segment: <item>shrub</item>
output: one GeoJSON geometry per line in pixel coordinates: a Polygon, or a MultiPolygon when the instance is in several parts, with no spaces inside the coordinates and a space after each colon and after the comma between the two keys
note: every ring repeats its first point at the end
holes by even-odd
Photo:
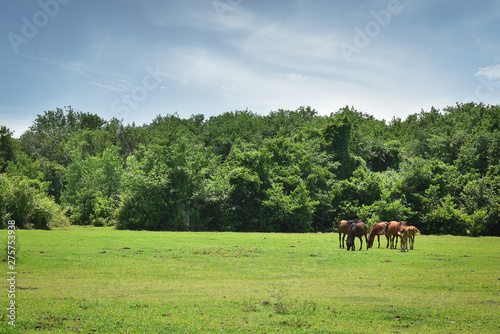
{"type": "Polygon", "coordinates": [[[70,224],[60,206],[56,204],[52,198],[47,196],[44,191],[45,184],[37,180],[32,180],[25,177],[0,175],[0,211],[3,227],[9,219],[15,220],[17,228],[26,228],[31,227],[39,229],[49,229],[53,227],[64,226],[70,224]]]}
{"type": "Polygon", "coordinates": [[[37,229],[48,229],[67,226],[69,225],[69,219],[65,216],[64,212],[59,205],[58,205],[50,198],[45,196],[41,196],[36,202],[32,212],[29,216],[28,220],[28,224],[37,229]]]}
{"type": "Polygon", "coordinates": [[[467,235],[467,224],[465,215],[462,209],[457,209],[455,204],[451,196],[447,195],[433,210],[426,214],[423,221],[427,232],[436,233],[456,235],[467,235]]]}

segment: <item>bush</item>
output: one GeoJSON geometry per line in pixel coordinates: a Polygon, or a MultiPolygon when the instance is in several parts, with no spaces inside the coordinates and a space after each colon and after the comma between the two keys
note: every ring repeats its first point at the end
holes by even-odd
{"type": "Polygon", "coordinates": [[[180,203],[176,203],[175,198],[172,197],[172,190],[167,180],[162,180],[153,182],[144,182],[143,185],[132,190],[125,196],[118,210],[117,219],[117,229],[165,231],[173,231],[186,230],[187,226],[183,222],[182,215],[180,211],[180,203]]]}
{"type": "Polygon", "coordinates": [[[67,226],[69,225],[69,219],[65,215],[62,209],[50,198],[44,196],[39,198],[36,202],[32,212],[29,216],[28,220],[28,224],[33,227],[37,229],[48,229],[67,226]]]}
{"type": "Polygon", "coordinates": [[[37,180],[32,180],[25,177],[15,176],[11,177],[4,175],[0,175],[0,212],[2,220],[2,225],[6,227],[6,222],[10,219],[16,221],[17,228],[26,228],[49,229],[53,227],[65,226],[70,223],[59,206],[49,197],[44,193],[45,184],[37,180]]]}
{"type": "Polygon", "coordinates": [[[488,214],[486,208],[483,208],[479,210],[470,215],[466,215],[464,218],[466,222],[468,231],[468,234],[472,236],[478,236],[484,232],[486,219],[488,214]]]}
{"type": "Polygon", "coordinates": [[[368,206],[364,205],[359,209],[358,215],[363,221],[368,223],[370,226],[374,224],[383,221],[400,220],[406,220],[410,217],[412,213],[411,209],[402,204],[400,199],[388,202],[384,200],[375,201],[373,204],[368,206]]]}
{"type": "Polygon", "coordinates": [[[447,195],[438,205],[423,218],[424,227],[426,232],[435,233],[457,235],[467,235],[467,222],[463,210],[457,208],[451,196],[447,195]]]}

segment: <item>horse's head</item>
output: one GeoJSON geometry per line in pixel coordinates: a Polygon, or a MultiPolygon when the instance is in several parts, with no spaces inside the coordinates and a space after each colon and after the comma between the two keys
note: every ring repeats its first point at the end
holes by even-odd
{"type": "Polygon", "coordinates": [[[354,247],[354,238],[351,239],[349,235],[346,241],[347,249],[348,252],[351,248],[354,250],[355,250],[354,247]]]}
{"type": "Polygon", "coordinates": [[[367,246],[368,248],[372,248],[375,238],[376,232],[374,228],[372,227],[369,233],[367,241],[367,246]]]}
{"type": "Polygon", "coordinates": [[[374,238],[369,238],[367,242],[367,246],[368,248],[372,248],[374,241],[375,238],[373,237],[374,238]]]}

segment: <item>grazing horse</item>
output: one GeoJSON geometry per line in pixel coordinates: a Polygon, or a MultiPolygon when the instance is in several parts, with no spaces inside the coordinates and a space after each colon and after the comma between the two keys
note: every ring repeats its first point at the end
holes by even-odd
{"type": "Polygon", "coordinates": [[[349,233],[349,229],[352,223],[359,221],[360,220],[356,219],[354,220],[341,220],[339,223],[339,229],[338,227],[339,233],[339,248],[345,248],[345,238],[348,234],[349,233]]]}
{"type": "Polygon", "coordinates": [[[361,245],[359,250],[362,250],[362,239],[361,237],[364,235],[367,246],[367,251],[368,249],[367,230],[366,226],[363,222],[357,221],[359,222],[355,222],[350,225],[349,231],[346,243],[347,243],[347,251],[349,251],[352,247],[352,251],[355,251],[355,243],[354,243],[356,236],[360,239],[361,245]]]}
{"type": "MultiPolygon", "coordinates": [[[[385,232],[384,232],[386,228],[389,223],[387,222],[380,222],[382,223],[377,223],[372,226],[369,233],[368,240],[368,247],[372,249],[374,241],[375,240],[375,236],[377,236],[378,240],[378,248],[380,248],[380,235],[385,235],[385,232]]],[[[387,247],[385,248],[389,247],[389,238],[386,234],[387,242],[387,247]]]]}
{"type": "Polygon", "coordinates": [[[409,244],[410,250],[413,250],[414,248],[414,242],[416,233],[420,233],[420,231],[414,226],[407,226],[407,232],[409,244]]]}
{"type": "Polygon", "coordinates": [[[386,236],[390,238],[390,248],[392,249],[396,249],[400,230],[401,230],[403,229],[401,228],[406,226],[406,221],[399,221],[401,222],[394,221],[390,221],[386,229],[386,236]],[[395,244],[394,242],[395,239],[395,244]]]}

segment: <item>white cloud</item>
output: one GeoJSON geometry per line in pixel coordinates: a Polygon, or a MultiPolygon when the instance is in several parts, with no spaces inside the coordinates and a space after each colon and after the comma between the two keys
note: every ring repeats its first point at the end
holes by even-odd
{"type": "Polygon", "coordinates": [[[113,91],[118,93],[125,92],[129,89],[131,85],[129,84],[125,86],[126,85],[116,84],[109,84],[94,82],[90,82],[91,85],[93,85],[109,90],[113,91]]]}
{"type": "Polygon", "coordinates": [[[77,62],[72,62],[70,63],[60,63],[59,65],[66,70],[71,71],[69,72],[84,76],[88,74],[86,73],[90,70],[88,66],[85,66],[84,64],[77,62]]]}
{"type": "Polygon", "coordinates": [[[296,82],[304,80],[308,79],[307,78],[306,76],[293,72],[289,72],[289,73],[285,75],[288,77],[290,81],[296,82]]]}
{"type": "Polygon", "coordinates": [[[479,70],[475,72],[475,77],[482,76],[491,81],[493,81],[500,80],[500,63],[496,65],[479,68],[479,70]]]}

